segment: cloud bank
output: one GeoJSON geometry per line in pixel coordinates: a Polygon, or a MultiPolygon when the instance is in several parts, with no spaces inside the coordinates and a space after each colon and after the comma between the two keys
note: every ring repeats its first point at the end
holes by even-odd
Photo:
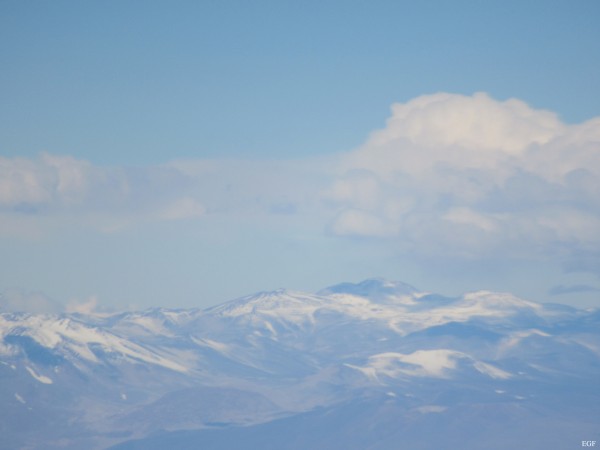
{"type": "Polygon", "coordinates": [[[173,160],[161,165],[142,167],[103,167],[69,156],[44,153],[35,158],[0,158],[0,233],[9,234],[15,231],[15,227],[7,227],[11,220],[30,224],[51,218],[59,222],[68,221],[110,232],[117,231],[139,222],[174,221],[220,215],[233,218],[290,216],[300,213],[313,214],[319,203],[319,190],[325,189],[331,179],[328,174],[335,163],[332,158],[314,158],[310,161],[195,160],[173,160]]]}
{"type": "Polygon", "coordinates": [[[268,225],[277,223],[350,239],[385,239],[396,252],[423,260],[498,259],[555,260],[568,271],[600,273],[600,117],[580,124],[565,124],[552,112],[533,108],[518,99],[498,101],[481,92],[470,96],[439,93],[392,105],[391,114],[384,128],[373,133],[359,149],[328,157],[297,161],[177,160],[149,167],[101,167],[76,158],[43,153],[37,158],[0,158],[0,234],[9,235],[52,219],[58,224],[73,223],[112,233],[137,222],[175,221],[219,217],[245,226],[252,219],[268,225]]]}

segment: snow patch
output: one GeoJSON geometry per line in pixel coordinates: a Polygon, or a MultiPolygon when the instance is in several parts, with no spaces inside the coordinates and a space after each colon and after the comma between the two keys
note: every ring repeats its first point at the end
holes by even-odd
{"type": "Polygon", "coordinates": [[[264,321],[264,327],[268,329],[272,336],[271,336],[273,340],[277,340],[277,332],[269,321],[264,321]]]}
{"type": "Polygon", "coordinates": [[[410,354],[405,354],[390,352],[374,355],[369,358],[367,366],[363,370],[369,369],[374,372],[376,376],[383,375],[392,378],[396,378],[402,375],[432,377],[437,378],[447,378],[447,370],[456,368],[456,359],[462,357],[462,353],[450,350],[441,349],[439,350],[420,350],[410,354]]]}
{"type": "Polygon", "coordinates": [[[210,348],[220,353],[227,353],[230,349],[229,345],[213,340],[206,338],[199,338],[191,337],[192,341],[198,345],[210,348]]]}
{"type": "Polygon", "coordinates": [[[27,366],[26,365],[26,369],[34,379],[44,384],[51,384],[53,383],[52,379],[49,378],[45,376],[37,374],[33,369],[27,366]]]}
{"type": "Polygon", "coordinates": [[[477,360],[474,364],[475,369],[481,373],[489,376],[495,379],[507,379],[511,377],[511,374],[498,368],[494,366],[477,360]]]}
{"type": "Polygon", "coordinates": [[[151,317],[140,315],[141,316],[131,318],[130,323],[138,326],[144,330],[151,334],[156,334],[160,335],[169,334],[165,328],[161,320],[151,317]]]}
{"type": "Polygon", "coordinates": [[[363,367],[345,363],[344,366],[351,368],[360,372],[364,375],[369,379],[374,382],[380,383],[377,374],[376,369],[372,367],[363,367]]]}
{"type": "Polygon", "coordinates": [[[504,352],[520,343],[523,340],[532,336],[550,337],[551,335],[547,333],[541,331],[537,329],[527,329],[529,330],[518,331],[511,334],[506,338],[502,342],[499,347],[500,352],[504,352]]]}

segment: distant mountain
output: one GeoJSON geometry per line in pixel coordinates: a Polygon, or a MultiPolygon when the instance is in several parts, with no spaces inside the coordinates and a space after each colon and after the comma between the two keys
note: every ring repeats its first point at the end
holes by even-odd
{"type": "Polygon", "coordinates": [[[161,308],[107,315],[0,313],[0,448],[71,449],[198,448],[356,449],[503,448],[568,448],[580,446],[582,440],[600,440],[600,312],[527,301],[505,293],[479,291],[452,298],[425,292],[403,283],[371,278],[360,283],[340,283],[313,294],[283,290],[253,294],[206,310],[173,310],[161,308]]]}

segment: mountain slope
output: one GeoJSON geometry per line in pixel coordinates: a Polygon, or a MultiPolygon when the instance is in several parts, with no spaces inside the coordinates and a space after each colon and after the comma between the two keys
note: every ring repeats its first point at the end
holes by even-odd
{"type": "MultiPolygon", "coordinates": [[[[487,429],[492,440],[500,439],[502,424],[515,428],[523,439],[529,423],[533,431],[542,420],[566,426],[553,428],[562,437],[598,433],[591,424],[599,422],[598,381],[600,377],[600,314],[557,305],[543,305],[506,294],[480,291],[453,298],[420,291],[403,283],[372,279],[357,284],[343,283],[312,294],[282,290],[251,295],[205,310],[170,310],[161,308],[101,316],[75,314],[41,315],[18,313],[0,313],[0,400],[5,407],[0,411],[0,426],[7,448],[105,448],[118,442],[146,438],[153,433],[162,433],[156,442],[187,435],[196,444],[208,438],[226,445],[230,436],[262,440],[261,433],[284,433],[290,426],[297,441],[313,448],[328,448],[331,439],[347,439],[348,445],[363,441],[373,448],[394,448],[395,440],[415,436],[410,448],[419,448],[418,431],[434,425],[449,439],[462,421],[472,421],[474,429],[487,429]],[[402,426],[374,419],[389,410],[402,419],[402,426]],[[318,421],[329,423],[331,436],[310,434],[318,421]],[[521,417],[524,425],[516,426],[510,417],[521,417]]],[[[151,449],[154,441],[141,441],[151,449]]]]}

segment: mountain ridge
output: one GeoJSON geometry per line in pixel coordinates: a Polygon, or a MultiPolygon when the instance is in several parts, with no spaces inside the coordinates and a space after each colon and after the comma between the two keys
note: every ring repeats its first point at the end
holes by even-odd
{"type": "MultiPolygon", "coordinates": [[[[192,430],[198,443],[214,427],[261,427],[267,430],[299,422],[293,417],[318,417],[320,408],[331,410],[334,417],[346,417],[343,407],[352,409],[352,420],[365,421],[365,430],[374,425],[352,405],[362,396],[398,402],[396,409],[406,428],[416,416],[436,417],[446,425],[454,414],[472,415],[479,404],[492,413],[504,407],[517,413],[525,405],[528,417],[538,410],[556,419],[567,406],[600,416],[592,402],[600,399],[594,389],[600,376],[600,312],[530,302],[506,293],[479,291],[452,298],[422,291],[403,283],[371,278],[359,283],[340,283],[313,294],[282,289],[248,295],[204,310],[159,308],[102,315],[0,313],[0,398],[7,407],[0,415],[0,427],[13,447],[95,449],[142,439],[151,449],[151,430],[163,429],[161,439],[178,430],[192,430]],[[550,390],[571,390],[574,383],[583,394],[574,400],[547,400],[550,390]],[[42,425],[41,417],[66,418],[64,424],[42,425]],[[16,410],[31,427],[20,428],[13,423],[16,410]]],[[[570,420],[572,429],[562,431],[565,436],[574,436],[575,422],[570,420]]],[[[325,440],[314,448],[326,448],[325,440]]]]}

